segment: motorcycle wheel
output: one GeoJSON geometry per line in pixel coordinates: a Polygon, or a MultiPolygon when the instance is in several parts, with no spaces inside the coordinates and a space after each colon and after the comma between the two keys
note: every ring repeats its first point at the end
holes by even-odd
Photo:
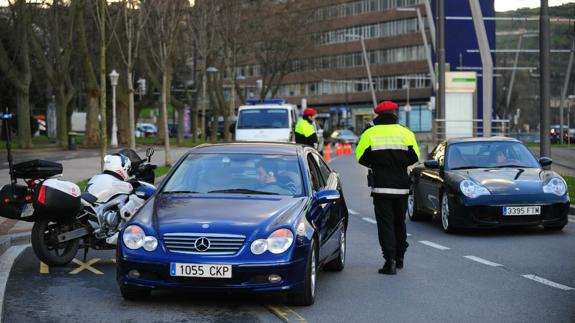
{"type": "Polygon", "coordinates": [[[79,248],[80,241],[77,239],[59,243],[57,238],[59,234],[72,230],[73,228],[72,223],[60,222],[55,222],[48,220],[40,220],[35,222],[31,233],[31,243],[35,254],[41,261],[50,266],[64,266],[70,263],[76,255],[79,248]]]}

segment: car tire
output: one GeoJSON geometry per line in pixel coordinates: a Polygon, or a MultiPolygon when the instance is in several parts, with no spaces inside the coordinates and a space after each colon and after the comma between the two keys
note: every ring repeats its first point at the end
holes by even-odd
{"type": "Polygon", "coordinates": [[[450,215],[449,198],[446,192],[444,192],[441,196],[441,221],[444,232],[448,233],[452,233],[456,232],[456,230],[450,220],[450,215]]]}
{"type": "Polygon", "coordinates": [[[412,188],[408,196],[408,203],[406,212],[408,217],[411,221],[417,222],[418,221],[429,220],[430,216],[427,215],[420,212],[416,210],[416,202],[413,190],[412,188]]]}
{"type": "Polygon", "coordinates": [[[120,289],[122,297],[126,300],[133,301],[141,300],[145,299],[149,297],[151,293],[151,289],[141,288],[136,288],[124,286],[121,286],[120,289]]]}
{"type": "Polygon", "coordinates": [[[346,232],[345,226],[340,232],[340,236],[339,241],[340,245],[339,247],[338,256],[334,259],[324,265],[324,270],[334,272],[342,272],[345,266],[346,246],[347,241],[346,232]]]}
{"type": "Polygon", "coordinates": [[[303,288],[301,290],[289,293],[288,296],[288,300],[289,304],[296,306],[308,306],[313,305],[315,300],[316,284],[318,264],[318,259],[316,243],[314,238],[311,243],[310,250],[308,255],[305,273],[304,284],[303,288]]]}
{"type": "Polygon", "coordinates": [[[566,225],[561,225],[559,226],[544,226],[544,230],[547,231],[553,232],[557,231],[561,231],[565,226],[566,225]]]}

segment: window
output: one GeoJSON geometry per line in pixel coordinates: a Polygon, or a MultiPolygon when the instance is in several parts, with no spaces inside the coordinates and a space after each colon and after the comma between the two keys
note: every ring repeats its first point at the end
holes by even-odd
{"type": "Polygon", "coordinates": [[[307,158],[309,170],[310,170],[310,183],[311,181],[313,191],[317,192],[321,189],[322,185],[322,181],[320,173],[318,169],[318,167],[315,161],[312,153],[309,153],[307,158]]]}

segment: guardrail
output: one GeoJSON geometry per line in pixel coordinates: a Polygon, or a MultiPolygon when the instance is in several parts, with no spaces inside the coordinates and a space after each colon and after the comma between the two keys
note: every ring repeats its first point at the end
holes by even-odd
{"type": "MultiPolygon", "coordinates": [[[[445,139],[464,137],[479,137],[483,136],[483,120],[481,119],[462,120],[440,119],[434,119],[434,138],[435,142],[445,139]]],[[[491,136],[507,136],[510,129],[509,120],[492,120],[491,136]]]]}

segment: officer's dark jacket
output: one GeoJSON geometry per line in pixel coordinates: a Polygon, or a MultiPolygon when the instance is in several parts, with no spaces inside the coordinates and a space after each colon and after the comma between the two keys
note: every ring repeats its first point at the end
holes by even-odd
{"type": "Polygon", "coordinates": [[[313,147],[316,142],[318,142],[318,138],[312,123],[306,119],[300,119],[297,123],[295,129],[295,139],[296,143],[307,145],[313,147]]]}
{"type": "Polygon", "coordinates": [[[367,128],[362,134],[356,150],[356,157],[359,163],[372,169],[374,173],[372,194],[383,195],[405,195],[409,194],[410,181],[407,172],[407,167],[412,164],[416,163],[419,159],[419,150],[414,135],[409,129],[398,124],[396,115],[384,113],[378,116],[374,121],[374,126],[367,128]]]}

